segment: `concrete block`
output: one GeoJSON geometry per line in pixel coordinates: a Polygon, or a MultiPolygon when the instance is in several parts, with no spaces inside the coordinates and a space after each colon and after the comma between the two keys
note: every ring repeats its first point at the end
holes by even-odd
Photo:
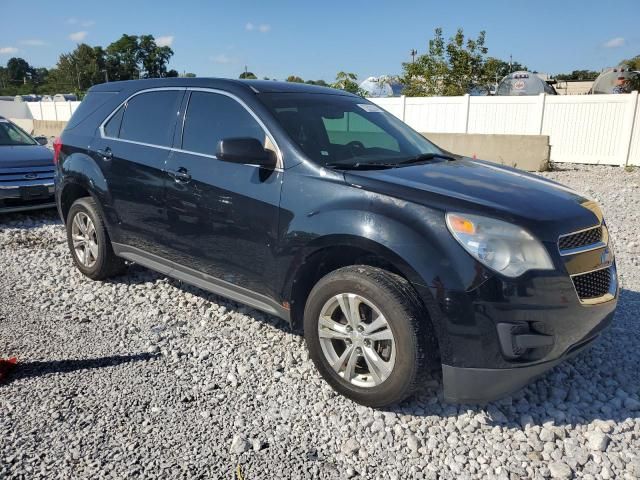
{"type": "Polygon", "coordinates": [[[437,145],[446,150],[456,154],[472,157],[514,167],[528,171],[543,171],[548,169],[550,154],[549,136],[541,135],[519,135],[485,134],[439,133],[423,133],[424,136],[437,145]]]}

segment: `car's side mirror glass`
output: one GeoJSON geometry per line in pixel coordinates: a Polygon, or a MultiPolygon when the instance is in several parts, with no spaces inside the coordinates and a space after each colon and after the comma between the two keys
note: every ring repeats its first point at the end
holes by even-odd
{"type": "Polygon", "coordinates": [[[34,138],[39,145],[44,146],[48,144],[48,140],[47,137],[43,136],[38,136],[34,138]]]}
{"type": "Polygon", "coordinates": [[[228,162],[260,166],[266,168],[275,168],[277,162],[275,154],[273,151],[265,149],[262,142],[254,138],[243,137],[239,138],[230,138],[219,140],[216,151],[216,157],[220,160],[228,162]]]}

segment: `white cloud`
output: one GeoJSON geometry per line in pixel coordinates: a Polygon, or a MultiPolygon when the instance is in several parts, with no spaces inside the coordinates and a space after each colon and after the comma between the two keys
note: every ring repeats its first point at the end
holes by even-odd
{"type": "Polygon", "coordinates": [[[271,25],[269,24],[261,24],[257,25],[252,23],[253,22],[247,22],[245,26],[245,30],[249,31],[253,31],[256,30],[262,33],[266,33],[270,31],[271,29],[271,25]]]}
{"type": "Polygon", "coordinates": [[[20,42],[22,45],[38,47],[39,46],[43,46],[47,45],[47,43],[41,40],[37,39],[28,39],[20,42]]]}
{"type": "Polygon", "coordinates": [[[86,31],[79,31],[73,33],[69,35],[69,39],[73,41],[80,42],[84,40],[88,34],[88,32],[86,31]]]}
{"type": "Polygon", "coordinates": [[[0,47],[0,55],[9,54],[13,54],[19,51],[18,50],[18,49],[14,47],[0,47]]]}
{"type": "Polygon", "coordinates": [[[238,61],[235,59],[230,57],[225,54],[219,54],[214,56],[210,57],[210,60],[216,63],[221,64],[230,64],[235,63],[238,61]]]}
{"type": "Polygon", "coordinates": [[[170,47],[173,43],[174,39],[174,35],[168,35],[166,36],[160,36],[155,39],[157,45],[161,47],[165,46],[169,46],[170,47]]]}
{"type": "Polygon", "coordinates": [[[602,45],[606,48],[616,48],[621,47],[625,45],[625,39],[622,37],[616,37],[609,40],[602,45]]]}

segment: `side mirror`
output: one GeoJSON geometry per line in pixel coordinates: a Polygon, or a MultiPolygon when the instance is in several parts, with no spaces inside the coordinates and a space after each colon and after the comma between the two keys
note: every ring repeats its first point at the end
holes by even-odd
{"type": "Polygon", "coordinates": [[[254,165],[267,168],[275,168],[277,162],[274,152],[265,149],[260,141],[254,138],[227,138],[219,141],[217,146],[216,157],[220,160],[228,162],[254,165]]]}
{"type": "Polygon", "coordinates": [[[43,136],[36,136],[38,137],[34,137],[34,138],[39,145],[44,146],[48,144],[48,140],[47,137],[43,136]]]}

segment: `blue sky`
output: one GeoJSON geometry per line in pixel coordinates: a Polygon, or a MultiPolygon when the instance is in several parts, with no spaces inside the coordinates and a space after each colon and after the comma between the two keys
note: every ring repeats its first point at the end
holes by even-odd
{"type": "Polygon", "coordinates": [[[307,79],[332,79],[339,70],[353,71],[363,78],[372,75],[401,73],[401,61],[407,61],[412,47],[423,53],[435,27],[442,26],[446,37],[452,35],[457,27],[474,36],[481,30],[486,30],[490,55],[508,59],[509,55],[533,69],[553,74],[579,69],[601,69],[640,53],[640,3],[636,0],[619,0],[610,4],[599,2],[597,8],[590,0],[553,2],[536,0],[452,1],[333,1],[312,2],[286,0],[202,1],[191,0],[157,1],[111,0],[107,2],[30,0],[28,6],[23,2],[0,0],[0,65],[13,56],[21,56],[33,65],[52,67],[61,53],[71,51],[78,42],[105,46],[123,34],[152,34],[175,50],[170,67],[204,76],[237,77],[246,64],[256,75],[282,79],[292,73],[307,79]]]}

